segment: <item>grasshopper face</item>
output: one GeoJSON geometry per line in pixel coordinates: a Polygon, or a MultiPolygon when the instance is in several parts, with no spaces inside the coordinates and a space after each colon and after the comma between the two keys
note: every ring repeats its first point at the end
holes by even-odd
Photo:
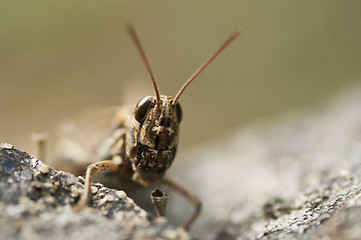
{"type": "Polygon", "coordinates": [[[155,98],[150,96],[143,98],[136,106],[133,119],[131,125],[128,129],[125,149],[126,155],[130,161],[134,172],[133,176],[133,180],[145,185],[149,182],[154,182],[160,180],[163,176],[165,172],[171,165],[175,156],[177,148],[179,135],[179,125],[182,118],[182,112],[179,102],[173,107],[173,97],[160,95],[160,101],[158,105],[155,98]]]}

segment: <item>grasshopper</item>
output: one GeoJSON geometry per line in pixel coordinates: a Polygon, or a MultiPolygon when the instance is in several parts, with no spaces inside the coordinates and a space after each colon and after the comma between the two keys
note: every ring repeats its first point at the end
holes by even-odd
{"type": "Polygon", "coordinates": [[[136,106],[133,114],[126,113],[122,111],[116,116],[114,129],[111,135],[105,143],[105,154],[102,160],[88,166],[86,172],[84,188],[79,201],[74,207],[74,211],[78,211],[86,207],[89,203],[90,195],[91,180],[93,175],[102,171],[108,170],[115,171],[121,171],[128,174],[132,180],[144,186],[156,182],[161,182],[183,195],[193,204],[195,209],[192,215],[183,226],[187,231],[199,215],[202,207],[201,201],[192,193],[179,183],[164,175],[166,171],[172,164],[177,150],[179,135],[179,126],[182,119],[182,109],[178,100],[189,84],[203,71],[205,67],[233,41],[241,32],[240,30],[235,31],[210,58],[205,61],[200,67],[185,83],[178,92],[175,97],[167,96],[160,93],[156,80],[150,66],[133,26],[127,23],[127,30],[151,78],[155,94],[155,96],[147,96],[140,100],[136,106]]]}

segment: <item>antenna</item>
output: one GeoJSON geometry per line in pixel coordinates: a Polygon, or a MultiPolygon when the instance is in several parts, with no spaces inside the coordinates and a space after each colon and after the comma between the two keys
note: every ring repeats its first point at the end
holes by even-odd
{"type": "Polygon", "coordinates": [[[175,97],[173,101],[172,105],[175,106],[179,98],[190,83],[207,67],[223,50],[243,31],[240,29],[238,29],[222,44],[220,48],[207,59],[198,69],[185,83],[178,92],[175,97]]]}
{"type": "Polygon", "coordinates": [[[152,71],[149,63],[145,55],[144,51],[138,38],[134,28],[131,23],[127,23],[126,26],[128,32],[137,49],[140,56],[147,69],[147,70],[150,75],[153,85],[156,97],[156,104],[159,106],[161,104],[160,97],[159,88],[158,88],[156,80],[152,71]]]}

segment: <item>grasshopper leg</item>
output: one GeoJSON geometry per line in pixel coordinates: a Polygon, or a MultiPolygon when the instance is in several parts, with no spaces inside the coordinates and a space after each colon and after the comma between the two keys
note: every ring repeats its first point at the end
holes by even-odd
{"type": "Polygon", "coordinates": [[[47,161],[46,156],[46,143],[48,140],[48,133],[44,131],[39,131],[32,134],[32,139],[36,144],[37,157],[44,162],[46,162],[47,161]]]}
{"type": "Polygon", "coordinates": [[[80,211],[88,205],[90,197],[90,193],[91,181],[93,175],[103,171],[108,170],[117,171],[119,167],[119,164],[111,160],[104,160],[106,161],[102,161],[89,165],[87,168],[85,180],[84,189],[81,196],[79,201],[75,206],[73,209],[76,212],[80,211]]]}
{"type": "Polygon", "coordinates": [[[180,193],[185,197],[194,205],[195,209],[194,213],[193,214],[184,225],[184,229],[189,230],[193,223],[198,217],[201,211],[202,205],[201,201],[195,195],[189,191],[182,185],[174,180],[166,177],[165,176],[162,180],[163,183],[176,191],[180,193]]]}

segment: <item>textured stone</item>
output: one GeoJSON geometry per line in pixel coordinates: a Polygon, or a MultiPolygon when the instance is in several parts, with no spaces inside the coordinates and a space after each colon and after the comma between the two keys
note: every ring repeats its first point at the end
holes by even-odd
{"type": "MultiPolygon", "coordinates": [[[[182,179],[185,186],[192,186],[191,190],[198,195],[204,204],[203,212],[192,233],[202,239],[360,239],[361,205],[361,104],[361,89],[356,88],[340,95],[328,103],[321,104],[305,111],[278,118],[271,122],[255,123],[247,127],[219,136],[217,142],[196,150],[183,157],[189,161],[183,165],[179,164],[172,174],[177,179],[182,179]]],[[[181,201],[175,202],[174,199],[170,202],[169,209],[173,215],[180,215],[188,208],[181,201]]]]}
{"type": "Polygon", "coordinates": [[[100,188],[91,198],[90,207],[75,214],[70,207],[79,200],[79,194],[82,190],[83,184],[78,178],[65,172],[57,171],[22,151],[18,150],[7,144],[0,144],[0,239],[84,239],[88,240],[97,239],[189,239],[189,235],[181,228],[177,228],[164,221],[160,221],[140,208],[129,198],[123,195],[120,199],[118,191],[95,185],[100,188]]]}

